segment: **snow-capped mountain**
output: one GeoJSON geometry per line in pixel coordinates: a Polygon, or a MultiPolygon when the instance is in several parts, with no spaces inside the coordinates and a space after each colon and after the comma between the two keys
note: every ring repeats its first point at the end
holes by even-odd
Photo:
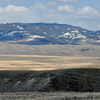
{"type": "Polygon", "coordinates": [[[5,24],[0,24],[0,41],[5,42],[13,43],[26,44],[33,45],[50,44],[77,44],[82,42],[98,44],[100,43],[100,31],[92,31],[79,27],[69,25],[65,24],[49,23],[3,23],[5,24]]]}

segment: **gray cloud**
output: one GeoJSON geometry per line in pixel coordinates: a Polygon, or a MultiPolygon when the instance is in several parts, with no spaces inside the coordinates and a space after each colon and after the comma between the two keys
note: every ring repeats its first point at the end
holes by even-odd
{"type": "Polygon", "coordinates": [[[58,6],[57,10],[59,11],[72,12],[74,11],[74,7],[71,5],[72,6],[67,5],[63,5],[65,6],[58,6]]]}

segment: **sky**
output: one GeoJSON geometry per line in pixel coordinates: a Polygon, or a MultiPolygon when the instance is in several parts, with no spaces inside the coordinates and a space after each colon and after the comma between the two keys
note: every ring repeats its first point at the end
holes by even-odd
{"type": "Polygon", "coordinates": [[[35,23],[43,22],[44,23],[52,23],[67,24],[75,26],[79,26],[89,30],[100,30],[100,0],[0,0],[0,23],[35,23]]]}

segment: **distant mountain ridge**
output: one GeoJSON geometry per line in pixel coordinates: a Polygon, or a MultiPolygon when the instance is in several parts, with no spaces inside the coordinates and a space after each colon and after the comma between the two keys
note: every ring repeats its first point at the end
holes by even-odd
{"type": "Polygon", "coordinates": [[[74,44],[83,43],[81,42],[96,44],[100,44],[100,31],[92,31],[79,27],[66,24],[49,23],[2,23],[4,24],[0,24],[0,41],[5,42],[21,44],[35,45],[50,44],[74,44]]]}

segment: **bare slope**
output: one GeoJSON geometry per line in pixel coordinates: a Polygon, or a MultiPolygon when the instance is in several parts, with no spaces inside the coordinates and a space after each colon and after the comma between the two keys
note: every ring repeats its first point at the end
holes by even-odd
{"type": "Polygon", "coordinates": [[[62,70],[44,71],[0,71],[0,92],[33,92],[38,91],[42,92],[59,91],[66,91],[85,92],[100,92],[100,70],[96,69],[85,69],[80,68],[82,69],[66,69],[62,70]]]}

